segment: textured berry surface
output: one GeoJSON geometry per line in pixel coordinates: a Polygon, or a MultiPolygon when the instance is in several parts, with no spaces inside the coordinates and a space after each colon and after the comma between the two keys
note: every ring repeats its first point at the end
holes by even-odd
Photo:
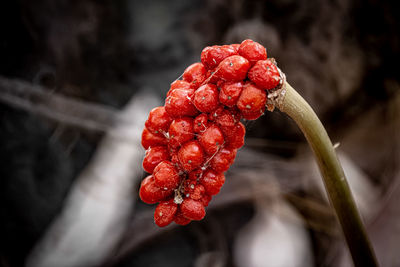
{"type": "Polygon", "coordinates": [[[255,64],[250,70],[248,74],[249,79],[253,82],[259,87],[263,89],[269,90],[275,88],[280,82],[280,74],[275,64],[271,60],[267,59],[268,60],[262,60],[255,63],[255,64]]]}
{"type": "Polygon", "coordinates": [[[154,220],[158,226],[163,227],[173,222],[180,225],[187,225],[193,220],[201,220],[205,215],[205,209],[209,204],[213,196],[219,193],[225,181],[225,173],[234,162],[238,149],[244,145],[246,130],[240,119],[255,120],[264,113],[267,97],[266,90],[275,90],[281,82],[280,73],[273,60],[267,59],[267,51],[262,45],[251,40],[245,40],[240,44],[205,47],[201,54],[201,62],[194,63],[185,69],[181,79],[172,82],[167,93],[164,106],[154,108],[150,113],[142,133],[142,145],[146,150],[143,165],[144,170],[151,174],[142,181],[139,191],[139,195],[142,201],[149,204],[159,203],[155,209],[154,220]]]}

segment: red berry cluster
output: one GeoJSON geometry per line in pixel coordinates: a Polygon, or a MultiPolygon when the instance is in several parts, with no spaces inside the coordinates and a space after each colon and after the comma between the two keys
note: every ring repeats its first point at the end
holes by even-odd
{"type": "Polygon", "coordinates": [[[273,60],[267,58],[266,49],[258,43],[251,40],[246,40],[239,44],[206,47],[201,54],[201,62],[190,65],[184,72],[181,80],[174,81],[168,91],[164,106],[151,110],[142,134],[142,144],[146,151],[143,166],[144,170],[151,174],[142,181],[139,194],[143,202],[150,204],[159,203],[155,209],[154,218],[156,224],[162,227],[174,222],[181,225],[186,225],[192,220],[201,220],[205,215],[205,209],[212,197],[218,193],[225,180],[224,173],[234,161],[237,151],[244,144],[245,128],[239,119],[255,120],[263,114],[267,98],[266,91],[276,88],[281,81],[280,74],[273,60]]]}

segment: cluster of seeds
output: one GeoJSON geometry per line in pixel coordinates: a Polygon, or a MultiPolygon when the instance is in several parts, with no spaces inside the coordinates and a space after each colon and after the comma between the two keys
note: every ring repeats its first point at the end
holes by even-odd
{"type": "Polygon", "coordinates": [[[228,170],[235,158],[238,149],[244,145],[245,128],[239,119],[255,120],[264,113],[267,98],[266,90],[276,89],[281,82],[280,73],[273,59],[267,59],[266,49],[258,43],[251,40],[246,40],[239,44],[206,47],[201,54],[201,62],[190,65],[183,73],[182,80],[173,81],[166,97],[165,105],[151,110],[142,134],[142,144],[146,151],[143,166],[144,170],[151,174],[142,181],[139,194],[143,202],[150,204],[159,203],[155,209],[154,218],[156,224],[161,227],[168,225],[173,221],[183,226],[194,220],[201,220],[205,215],[205,209],[213,196],[219,192],[225,181],[224,173],[228,170]]]}

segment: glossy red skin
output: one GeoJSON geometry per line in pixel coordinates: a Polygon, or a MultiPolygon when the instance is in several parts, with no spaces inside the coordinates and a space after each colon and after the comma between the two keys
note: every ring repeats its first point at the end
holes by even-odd
{"type": "Polygon", "coordinates": [[[253,41],[253,40],[248,39],[243,41],[240,45],[238,52],[239,54],[249,60],[249,61],[252,65],[258,61],[259,60],[266,60],[267,58],[267,52],[265,48],[265,47],[258,43],[253,41]]]}
{"type": "Polygon", "coordinates": [[[226,82],[222,84],[221,89],[219,93],[219,101],[224,105],[229,107],[233,107],[236,103],[242,91],[244,83],[241,81],[237,82],[226,82]]]}
{"type": "Polygon", "coordinates": [[[165,190],[167,190],[176,189],[178,186],[180,181],[180,177],[178,172],[176,168],[174,166],[172,162],[168,161],[161,161],[155,168],[153,172],[154,180],[156,185],[161,188],[165,190]]]}
{"type": "Polygon", "coordinates": [[[260,89],[270,90],[274,88],[279,85],[281,79],[280,76],[279,72],[276,66],[271,60],[267,59],[268,60],[261,60],[255,63],[255,65],[249,70],[248,74],[248,78],[257,85],[260,89]]]}
{"type": "Polygon", "coordinates": [[[261,111],[262,114],[265,109],[266,99],[266,93],[265,91],[258,88],[253,84],[251,83],[246,83],[239,98],[237,102],[237,106],[240,111],[243,113],[241,114],[257,113],[261,111]]]}
{"type": "Polygon", "coordinates": [[[208,118],[207,114],[201,113],[203,114],[198,115],[194,120],[193,127],[193,129],[195,133],[199,133],[203,132],[207,129],[208,125],[208,118]]]}
{"type": "Polygon", "coordinates": [[[186,198],[188,197],[195,200],[199,200],[202,198],[205,193],[205,189],[203,185],[199,184],[196,183],[196,181],[190,180],[186,180],[186,182],[184,188],[184,193],[186,198]]]}
{"type": "Polygon", "coordinates": [[[177,204],[174,203],[172,199],[168,201],[163,201],[158,204],[155,210],[154,215],[154,220],[156,224],[160,227],[164,227],[168,225],[173,221],[174,221],[175,215],[177,212],[178,208],[177,204]]]}
{"type": "Polygon", "coordinates": [[[218,107],[219,103],[219,93],[217,88],[216,85],[210,83],[201,86],[195,91],[194,98],[193,102],[195,106],[199,111],[204,113],[208,113],[214,110],[218,107]]]}
{"type": "Polygon", "coordinates": [[[203,149],[199,143],[198,141],[194,140],[195,141],[190,141],[183,145],[178,152],[178,157],[180,164],[185,171],[189,172],[201,166],[201,165],[204,161],[204,153],[203,149]]]}
{"type": "Polygon", "coordinates": [[[188,180],[195,181],[195,182],[199,180],[201,177],[204,171],[201,169],[197,169],[192,171],[188,174],[188,180]]]}
{"type": "Polygon", "coordinates": [[[248,60],[241,56],[237,55],[233,55],[224,59],[219,65],[217,70],[216,75],[223,80],[228,81],[241,81],[245,79],[247,75],[247,73],[250,67],[250,64],[248,60]]]}
{"type": "Polygon", "coordinates": [[[262,109],[258,111],[254,112],[249,112],[243,111],[242,114],[243,118],[247,120],[255,120],[262,116],[264,114],[262,109]]]}
{"type": "Polygon", "coordinates": [[[172,83],[171,83],[169,91],[167,93],[167,98],[170,95],[173,90],[178,89],[191,89],[191,84],[189,82],[181,80],[177,80],[172,83]]]}
{"type": "Polygon", "coordinates": [[[217,83],[220,79],[216,74],[215,76],[215,71],[217,70],[213,69],[212,70],[208,70],[206,75],[206,79],[203,83],[203,84],[208,83],[217,84],[217,83]]]}
{"type": "Polygon", "coordinates": [[[225,131],[224,132],[224,128],[221,128],[223,131],[225,138],[226,147],[237,149],[241,148],[244,144],[244,140],[246,131],[245,126],[240,122],[234,125],[236,126],[230,127],[225,131]]]}
{"type": "Polygon", "coordinates": [[[147,150],[146,151],[144,159],[142,164],[145,171],[149,173],[153,173],[154,169],[160,162],[165,160],[169,160],[169,154],[167,148],[164,146],[158,146],[154,147],[151,147],[147,150]]]}
{"type": "Polygon", "coordinates": [[[197,89],[195,88],[197,88],[203,83],[206,78],[207,71],[203,64],[199,62],[191,65],[184,71],[182,78],[185,82],[186,81],[191,84],[191,88],[197,89]]]}
{"type": "Polygon", "coordinates": [[[218,173],[212,170],[207,170],[204,174],[200,181],[200,182],[204,187],[207,195],[214,195],[218,194],[225,181],[225,177],[223,173],[218,173]]]}
{"type": "Polygon", "coordinates": [[[162,146],[167,144],[167,139],[163,136],[158,136],[153,134],[148,130],[145,127],[142,132],[141,143],[144,149],[148,149],[150,147],[158,146],[162,146]]]}
{"type": "Polygon", "coordinates": [[[168,131],[168,128],[172,120],[172,119],[168,114],[165,109],[165,107],[161,106],[162,107],[157,107],[152,109],[149,114],[148,118],[145,123],[145,127],[152,133],[159,136],[164,136],[164,133],[168,131]]]}
{"type": "Polygon", "coordinates": [[[201,54],[201,61],[205,67],[209,70],[214,69],[219,65],[221,61],[230,56],[238,54],[237,53],[237,48],[236,50],[234,46],[229,45],[217,46],[219,45],[215,45],[213,46],[209,46],[203,49],[202,53],[201,54]]]}
{"type": "Polygon", "coordinates": [[[200,220],[204,218],[205,214],[205,210],[203,205],[200,201],[194,200],[190,198],[185,198],[181,205],[180,206],[180,212],[181,210],[183,216],[189,219],[194,220],[200,220]]]}
{"type": "Polygon", "coordinates": [[[165,109],[169,115],[173,118],[187,116],[194,116],[198,114],[198,111],[194,105],[193,106],[192,100],[194,96],[194,89],[174,89],[170,94],[165,101],[165,109]]]}
{"type": "Polygon", "coordinates": [[[168,133],[169,131],[169,138],[168,142],[171,147],[175,148],[179,147],[188,141],[192,140],[194,137],[193,123],[193,119],[190,117],[181,117],[183,118],[178,118],[172,121],[169,128],[168,133]]]}
{"type": "Polygon", "coordinates": [[[179,208],[178,211],[175,216],[174,221],[176,224],[181,225],[186,225],[190,223],[191,221],[191,220],[183,216],[183,215],[180,210],[179,208]]]}
{"type": "Polygon", "coordinates": [[[221,130],[217,125],[213,124],[211,124],[204,132],[199,134],[198,139],[206,154],[211,155],[217,152],[220,147],[224,144],[224,138],[223,134],[221,130]]]}
{"type": "Polygon", "coordinates": [[[171,197],[172,196],[174,191],[172,190],[163,190],[157,186],[156,185],[154,179],[155,178],[151,175],[148,176],[142,180],[139,192],[140,197],[143,202],[149,204],[153,204],[171,197]]]}
{"type": "Polygon", "coordinates": [[[228,170],[229,168],[233,163],[236,156],[237,150],[232,148],[223,148],[212,158],[210,162],[210,166],[214,171],[218,173],[222,173],[228,170]]]}

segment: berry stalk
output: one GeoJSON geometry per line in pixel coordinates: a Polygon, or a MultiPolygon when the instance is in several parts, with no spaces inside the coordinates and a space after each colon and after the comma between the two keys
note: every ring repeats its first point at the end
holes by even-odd
{"type": "Polygon", "coordinates": [[[302,131],[313,151],[323,178],[324,184],[331,203],[334,208],[352,256],[353,260],[355,266],[378,266],[376,258],[361,218],[355,203],[344,173],[328,135],[325,129],[315,113],[308,103],[285,81],[283,88],[284,93],[274,101],[276,105],[280,110],[288,115],[295,121],[302,131]]]}

